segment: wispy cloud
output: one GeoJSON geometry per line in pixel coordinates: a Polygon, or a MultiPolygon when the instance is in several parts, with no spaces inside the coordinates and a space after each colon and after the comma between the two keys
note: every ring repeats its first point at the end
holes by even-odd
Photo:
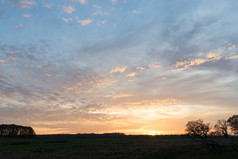
{"type": "Polygon", "coordinates": [[[215,62],[218,61],[222,59],[226,60],[230,60],[238,58],[238,54],[231,52],[233,53],[228,54],[224,54],[221,52],[216,53],[212,52],[210,52],[206,54],[202,52],[201,54],[201,52],[194,58],[189,58],[185,60],[175,62],[177,63],[173,65],[173,67],[180,71],[183,70],[189,69],[190,67],[195,66],[201,65],[205,63],[211,62],[215,62]]]}
{"type": "Polygon", "coordinates": [[[114,99],[123,98],[130,97],[134,96],[131,94],[123,93],[115,94],[115,93],[111,95],[106,95],[103,97],[109,97],[114,99]]]}
{"type": "Polygon", "coordinates": [[[80,24],[83,26],[87,25],[93,22],[93,19],[86,19],[84,20],[80,20],[80,24]]]}
{"type": "Polygon", "coordinates": [[[97,10],[90,15],[94,16],[103,15],[107,15],[107,13],[102,11],[102,7],[97,5],[93,5],[93,7],[97,10]]]}
{"type": "Polygon", "coordinates": [[[65,22],[68,23],[73,21],[73,19],[71,17],[67,18],[62,17],[61,19],[65,22]]]}
{"type": "Polygon", "coordinates": [[[70,14],[74,12],[75,10],[76,12],[76,8],[73,6],[63,6],[62,8],[64,12],[70,14]]]}
{"type": "Polygon", "coordinates": [[[89,19],[81,20],[77,15],[75,18],[77,22],[81,24],[83,26],[89,25],[89,24],[93,22],[93,19],[87,18],[89,19]]]}
{"type": "Polygon", "coordinates": [[[116,72],[123,73],[127,68],[127,66],[123,66],[121,67],[116,67],[111,70],[110,73],[118,73],[116,72]]]}
{"type": "Polygon", "coordinates": [[[22,28],[24,25],[23,24],[19,24],[14,28],[18,29],[22,28]]]}
{"type": "Polygon", "coordinates": [[[104,24],[105,24],[109,21],[106,20],[104,20],[99,23],[104,24]]]}
{"type": "Polygon", "coordinates": [[[106,20],[101,21],[97,22],[97,25],[100,26],[105,24],[109,21],[106,20]]]}
{"type": "Polygon", "coordinates": [[[100,10],[98,10],[94,12],[93,11],[92,16],[103,15],[103,12],[100,10]]]}
{"type": "Polygon", "coordinates": [[[134,77],[138,74],[135,72],[133,72],[129,74],[125,77],[134,77]]]}
{"type": "Polygon", "coordinates": [[[149,68],[153,69],[161,67],[161,63],[159,62],[155,62],[157,63],[153,63],[148,65],[149,67],[149,68]]]}
{"type": "Polygon", "coordinates": [[[145,68],[143,67],[136,67],[137,70],[145,70],[145,68]]]}
{"type": "Polygon", "coordinates": [[[134,10],[128,11],[129,14],[134,14],[138,13],[138,11],[134,10]]]}
{"type": "Polygon", "coordinates": [[[118,0],[111,0],[112,4],[114,5],[118,3],[120,1],[118,0]]]}
{"type": "Polygon", "coordinates": [[[87,4],[88,0],[65,0],[63,1],[70,2],[78,2],[84,5],[87,4]]]}
{"type": "Polygon", "coordinates": [[[162,80],[167,80],[169,78],[165,77],[161,77],[162,80]]]}
{"type": "Polygon", "coordinates": [[[1,59],[0,57],[0,63],[8,63],[8,62],[16,60],[16,57],[7,57],[9,58],[1,59]]]}
{"type": "Polygon", "coordinates": [[[42,63],[40,67],[44,68],[49,67],[54,65],[51,63],[42,63]]]}
{"type": "Polygon", "coordinates": [[[87,2],[87,0],[76,0],[82,4],[86,4],[87,2]]]}
{"type": "Polygon", "coordinates": [[[26,18],[32,18],[32,14],[23,14],[23,17],[26,18]]]}
{"type": "Polygon", "coordinates": [[[34,6],[36,5],[36,4],[35,0],[9,0],[9,1],[11,5],[19,8],[30,9],[34,6]]]}
{"type": "Polygon", "coordinates": [[[95,5],[94,3],[93,7],[97,9],[101,9],[101,6],[95,5]]]}
{"type": "Polygon", "coordinates": [[[238,54],[232,53],[230,54],[225,56],[225,59],[228,60],[237,59],[238,58],[238,54]]]}

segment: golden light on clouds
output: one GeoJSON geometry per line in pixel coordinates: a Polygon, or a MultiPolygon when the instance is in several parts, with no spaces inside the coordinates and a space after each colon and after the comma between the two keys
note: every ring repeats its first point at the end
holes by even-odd
{"type": "Polygon", "coordinates": [[[145,68],[143,67],[136,67],[137,70],[145,70],[145,68]]]}
{"type": "Polygon", "coordinates": [[[125,77],[134,77],[138,74],[135,72],[133,72],[129,74],[125,77]]]}
{"type": "Polygon", "coordinates": [[[153,136],[157,135],[161,135],[163,134],[159,131],[148,131],[146,134],[153,136]]]}
{"type": "Polygon", "coordinates": [[[103,97],[110,97],[114,99],[122,98],[126,97],[130,97],[134,95],[130,94],[123,93],[117,94],[113,93],[112,95],[106,95],[103,97]]]}
{"type": "MultiPolygon", "coordinates": [[[[222,52],[226,51],[224,49],[220,49],[218,48],[216,53],[214,52],[208,52],[206,55],[204,52],[200,52],[197,56],[197,58],[189,58],[186,60],[178,61],[172,66],[174,67],[178,70],[180,71],[188,69],[193,66],[197,66],[205,63],[212,62],[220,61],[222,59],[229,60],[238,58],[238,54],[231,52],[233,53],[223,55],[222,52]]],[[[232,49],[235,49],[235,44],[233,48],[232,46],[232,49]]],[[[226,48],[227,50],[231,50],[230,48],[226,48]]]]}
{"type": "Polygon", "coordinates": [[[121,67],[116,67],[111,70],[110,73],[118,73],[116,72],[123,73],[127,68],[127,66],[123,66],[121,67]]]}

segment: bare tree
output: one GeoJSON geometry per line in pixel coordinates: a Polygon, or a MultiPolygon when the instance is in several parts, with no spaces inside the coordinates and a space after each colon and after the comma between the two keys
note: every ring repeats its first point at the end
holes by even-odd
{"type": "Polygon", "coordinates": [[[187,133],[191,136],[200,136],[207,137],[208,132],[211,130],[210,123],[205,124],[204,125],[203,120],[199,119],[200,120],[192,121],[188,121],[187,125],[186,123],[186,127],[185,131],[187,131],[187,133]]]}
{"type": "Polygon", "coordinates": [[[231,130],[235,133],[233,134],[237,134],[238,136],[238,115],[234,115],[228,119],[227,122],[228,122],[230,127],[231,127],[231,130]]]}
{"type": "Polygon", "coordinates": [[[229,126],[228,122],[224,119],[220,120],[218,120],[214,127],[214,129],[215,129],[217,134],[221,134],[225,136],[223,137],[228,137],[228,126],[229,126]]]}

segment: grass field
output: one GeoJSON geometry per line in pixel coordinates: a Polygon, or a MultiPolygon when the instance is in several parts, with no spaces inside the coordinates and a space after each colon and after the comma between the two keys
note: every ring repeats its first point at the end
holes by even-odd
{"type": "MultiPolygon", "coordinates": [[[[65,158],[80,159],[102,159],[106,158],[111,159],[148,159],[219,159],[238,159],[238,153],[234,151],[216,151],[211,150],[205,145],[203,143],[196,139],[195,140],[185,136],[136,136],[130,137],[126,136],[122,137],[103,137],[85,138],[72,136],[68,137],[64,136],[58,137],[46,137],[24,138],[0,138],[0,158],[3,159],[7,158],[12,159],[16,158],[27,159],[33,158],[34,159],[43,159],[50,158],[61,159],[65,158]]],[[[229,139],[220,138],[216,141],[226,146],[230,143],[229,139]]]]}

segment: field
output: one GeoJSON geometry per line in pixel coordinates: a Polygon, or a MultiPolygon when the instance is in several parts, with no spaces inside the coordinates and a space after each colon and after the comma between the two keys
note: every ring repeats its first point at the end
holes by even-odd
{"type": "MultiPolygon", "coordinates": [[[[63,136],[38,136],[34,138],[0,138],[0,159],[13,159],[17,158],[24,159],[44,159],[48,158],[53,159],[62,159],[66,158],[75,159],[128,159],[198,159],[234,159],[238,158],[238,153],[235,151],[226,151],[213,149],[213,147],[203,143],[200,139],[195,139],[185,136],[80,136],[74,135],[68,136],[61,135],[63,136]]],[[[223,138],[216,138],[216,142],[228,147],[232,140],[223,138]]]]}

